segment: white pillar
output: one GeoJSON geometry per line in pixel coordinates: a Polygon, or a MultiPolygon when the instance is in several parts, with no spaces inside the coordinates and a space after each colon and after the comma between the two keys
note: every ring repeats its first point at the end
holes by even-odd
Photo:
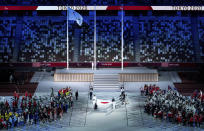
{"type": "Polygon", "coordinates": [[[69,14],[69,9],[67,5],[67,69],[69,69],[69,34],[68,36],[69,30],[68,26],[69,14]]]}
{"type": "Polygon", "coordinates": [[[94,20],[94,70],[96,70],[96,49],[97,51],[96,46],[96,7],[95,5],[95,9],[94,20]]]}
{"type": "Polygon", "coordinates": [[[121,70],[123,70],[123,56],[124,58],[123,53],[123,48],[124,44],[123,35],[123,23],[124,25],[123,18],[123,6],[122,9],[122,14],[121,12],[122,16],[121,23],[122,21],[121,26],[121,70]]]}

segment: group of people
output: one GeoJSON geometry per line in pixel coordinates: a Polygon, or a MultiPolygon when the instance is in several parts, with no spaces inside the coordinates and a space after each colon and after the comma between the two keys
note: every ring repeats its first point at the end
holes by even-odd
{"type": "MultiPolygon", "coordinates": [[[[91,99],[93,103],[93,107],[95,110],[98,109],[97,100],[97,98],[95,94],[93,94],[93,87],[90,83],[89,88],[89,95],[90,101],[91,99]]],[[[126,104],[127,103],[126,99],[127,95],[125,92],[125,89],[123,85],[120,87],[121,93],[119,97],[119,101],[120,100],[122,104],[126,104]]],[[[111,101],[112,107],[114,109],[116,109],[116,101],[114,97],[113,97],[111,101]]]]}
{"type": "Polygon", "coordinates": [[[172,89],[169,85],[168,90],[161,90],[158,86],[154,85],[145,85],[143,89],[141,89],[141,94],[146,95],[147,99],[145,105],[145,112],[152,115],[153,117],[163,119],[161,120],[166,120],[171,122],[185,125],[196,126],[200,126],[203,120],[204,114],[204,104],[202,92],[196,94],[194,93],[193,97],[189,97],[183,96],[175,89],[172,89]]]}
{"type": "Polygon", "coordinates": [[[73,100],[72,91],[70,87],[68,87],[62,89],[58,91],[58,95],[54,95],[53,88],[50,97],[33,96],[27,92],[26,91],[24,96],[20,97],[18,93],[14,92],[14,96],[13,96],[11,101],[5,100],[1,101],[0,104],[0,129],[8,129],[14,127],[24,126],[25,125],[36,124],[40,122],[48,122],[55,121],[62,118],[63,114],[67,112],[69,108],[73,106],[73,100]]]}

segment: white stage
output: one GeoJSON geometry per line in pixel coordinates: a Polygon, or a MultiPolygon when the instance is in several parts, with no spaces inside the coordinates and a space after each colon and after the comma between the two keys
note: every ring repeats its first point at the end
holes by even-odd
{"type": "MultiPolygon", "coordinates": [[[[157,82],[158,80],[158,71],[154,69],[151,69],[143,67],[138,67],[136,68],[124,68],[124,70],[122,70],[119,68],[102,68],[95,70],[85,68],[81,68],[75,69],[77,68],[66,70],[68,69],[57,69],[55,72],[54,77],[54,81],[57,82],[93,82],[95,77],[95,76],[99,75],[104,78],[108,78],[108,76],[113,75],[118,75],[118,81],[123,82],[157,82]]],[[[109,78],[111,78],[110,76],[109,78]]]]}
{"type": "Polygon", "coordinates": [[[70,73],[87,73],[102,74],[114,74],[129,73],[142,73],[140,74],[145,73],[157,73],[159,72],[155,69],[151,69],[143,67],[137,67],[133,68],[124,68],[122,71],[121,68],[100,68],[96,70],[93,70],[89,68],[75,68],[65,69],[67,68],[63,69],[57,69],[55,73],[65,73],[63,74],[70,73]]]}

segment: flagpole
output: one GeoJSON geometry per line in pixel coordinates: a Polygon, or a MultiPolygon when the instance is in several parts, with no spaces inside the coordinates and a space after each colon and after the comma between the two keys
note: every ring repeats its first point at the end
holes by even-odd
{"type": "Polygon", "coordinates": [[[69,9],[67,5],[67,69],[69,69],[69,35],[68,37],[69,30],[68,25],[69,15],[68,11],[69,13],[69,9]]]}
{"type": "Polygon", "coordinates": [[[123,6],[122,9],[122,14],[121,12],[122,16],[122,20],[120,21],[122,21],[121,28],[121,70],[123,70],[123,65],[124,67],[123,62],[123,56],[124,58],[123,53],[124,50],[123,49],[124,44],[123,35],[123,23],[124,25],[123,18],[123,6]]]}
{"type": "Polygon", "coordinates": [[[96,5],[95,7],[94,20],[94,70],[96,70],[96,5]]]}

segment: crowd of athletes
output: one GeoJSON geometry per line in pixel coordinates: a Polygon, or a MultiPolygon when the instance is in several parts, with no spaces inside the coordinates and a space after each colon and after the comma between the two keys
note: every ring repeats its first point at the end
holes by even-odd
{"type": "MultiPolygon", "coordinates": [[[[61,89],[58,91],[58,95],[54,95],[53,89],[51,95],[48,97],[41,97],[33,96],[27,92],[26,92],[24,96],[20,97],[18,93],[14,92],[14,96],[13,96],[11,101],[6,100],[6,99],[1,101],[0,104],[0,129],[8,129],[14,127],[18,127],[26,125],[42,123],[48,122],[55,121],[62,118],[63,114],[67,112],[73,105],[73,100],[72,91],[70,87],[65,88],[61,89]]],[[[75,94],[76,98],[77,100],[78,98],[78,90],[75,94]]]]}
{"type": "Polygon", "coordinates": [[[168,90],[161,90],[158,86],[154,85],[145,85],[143,89],[141,89],[141,94],[147,96],[147,98],[144,109],[146,113],[150,114],[154,117],[160,119],[184,125],[193,126],[200,126],[202,123],[204,115],[204,96],[201,91],[194,91],[194,93],[189,97],[181,95],[176,89],[172,89],[169,85],[168,90]]]}

